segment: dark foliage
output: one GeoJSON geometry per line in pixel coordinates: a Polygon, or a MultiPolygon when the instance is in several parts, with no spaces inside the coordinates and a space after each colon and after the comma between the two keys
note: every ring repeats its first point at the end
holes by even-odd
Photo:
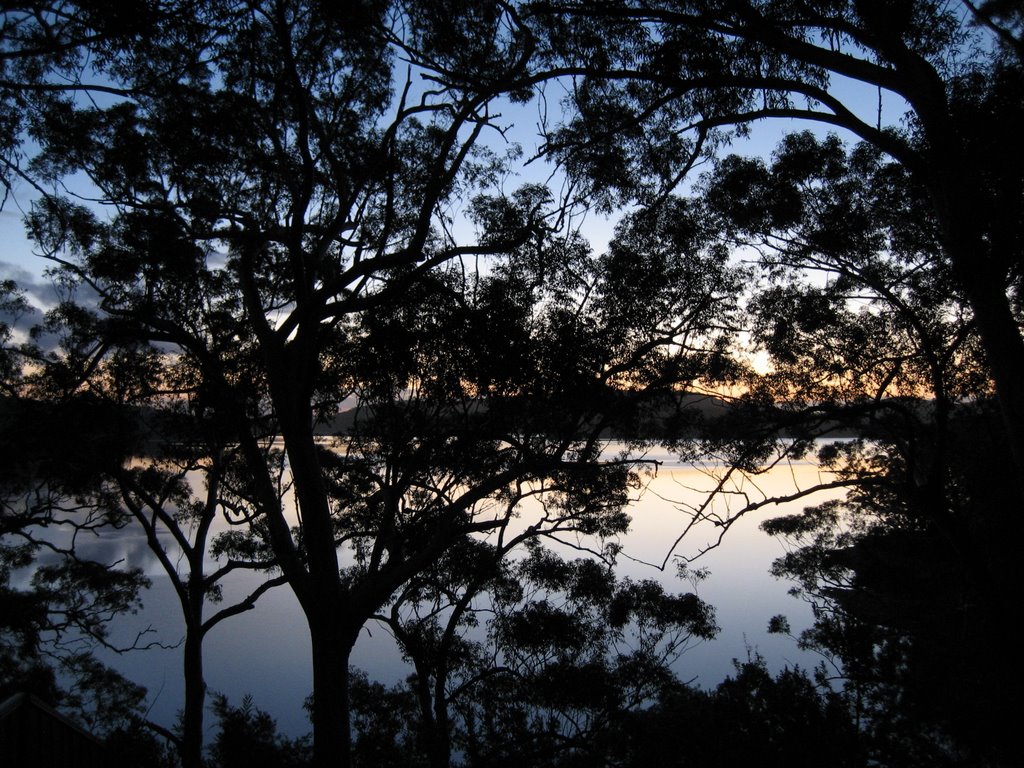
{"type": "Polygon", "coordinates": [[[213,768],[302,768],[311,765],[311,752],[308,738],[292,740],[282,736],[278,733],[275,721],[266,713],[255,706],[251,696],[245,696],[240,705],[234,706],[222,695],[213,696],[212,708],[217,721],[215,734],[208,750],[213,768]]]}
{"type": "Polygon", "coordinates": [[[756,655],[745,663],[735,662],[736,673],[709,692],[681,686],[670,690],[650,709],[634,713],[622,728],[621,764],[627,766],[732,766],[754,764],[782,768],[786,766],[862,766],[867,765],[856,724],[843,697],[817,684],[801,669],[786,669],[774,677],[767,671],[763,659],[756,655]]]}
{"type": "MultiPolygon", "coordinates": [[[[0,415],[3,506],[0,586],[3,686],[21,685],[95,714],[97,723],[129,722],[142,692],[118,682],[64,642],[106,642],[106,621],[134,608],[141,575],[90,561],[37,531],[99,532],[133,518],[155,543],[159,526],[175,535],[188,573],[157,545],[188,624],[183,760],[193,767],[202,759],[202,635],[262,595],[203,616],[230,571],[279,569],[305,611],[314,649],[313,750],[320,764],[448,764],[453,739],[470,765],[739,763],[859,765],[866,756],[890,765],[1008,763],[1013,729],[998,693],[1010,645],[1024,471],[1024,380],[1020,379],[1024,156],[1012,149],[1022,114],[1021,12],[1009,3],[859,2],[368,2],[345,14],[320,1],[138,3],[129,14],[105,2],[5,4],[0,29],[0,186],[26,183],[37,192],[27,223],[61,293],[32,342],[16,348],[10,322],[29,308],[12,283],[0,285],[0,415]],[[696,597],[666,595],[651,582],[618,582],[593,561],[561,562],[538,549],[514,567],[503,560],[530,540],[569,534],[603,545],[628,528],[628,489],[637,482],[636,450],[657,430],[690,456],[711,446],[738,472],[761,472],[785,435],[784,456],[806,456],[818,436],[844,429],[861,439],[823,449],[820,459],[850,496],[768,525],[799,545],[776,569],[800,580],[819,617],[801,642],[828,653],[847,682],[846,698],[817,690],[795,670],[772,678],[756,658],[711,694],[681,688],[665,670],[679,634],[709,637],[712,617],[696,597]],[[543,152],[561,161],[572,193],[559,201],[544,185],[505,186],[511,164],[481,137],[504,134],[499,107],[529,101],[538,83],[566,83],[568,121],[546,133],[543,152]],[[793,133],[769,161],[724,158],[686,200],[671,196],[691,170],[758,119],[795,117],[848,130],[865,142],[849,150],[836,139],[793,133]],[[348,655],[365,621],[388,620],[417,670],[407,688],[386,689],[347,672],[348,655]],[[705,444],[693,390],[743,386],[748,394],[705,444]],[[609,212],[634,203],[601,257],[568,224],[583,207],[609,212]],[[771,372],[753,377],[734,352],[741,319],[752,343],[771,358],[771,372]],[[854,111],[834,85],[846,77],[879,93],[877,114],[854,111]],[[78,700],[59,691],[44,646],[79,677],[78,700]],[[470,639],[475,597],[491,594],[487,641],[470,639]],[[328,448],[323,427],[354,400],[354,416],[328,448]],[[882,98],[910,108],[905,122],[884,124],[882,98]],[[608,434],[630,439],[619,457],[601,453],[608,434]],[[755,254],[752,269],[733,266],[734,246],[755,254]],[[208,536],[218,513],[236,526],[225,536],[208,536]],[[225,561],[212,575],[202,570],[208,553],[225,561]],[[203,498],[189,487],[197,472],[206,480],[203,498]],[[522,519],[536,495],[543,513],[522,519]],[[991,483],[994,467],[1014,481],[991,483]]],[[[265,712],[217,700],[219,765],[303,764],[306,745],[281,738],[265,712]]],[[[125,725],[124,750],[151,748],[125,725]]]]}
{"type": "Polygon", "coordinates": [[[1012,708],[1006,706],[1005,657],[1012,649],[1013,584],[1019,574],[1013,549],[1018,523],[1014,520],[1012,484],[990,482],[991,478],[1011,471],[990,406],[959,408],[950,425],[950,440],[970,449],[951,451],[946,469],[947,493],[941,496],[913,493],[918,481],[906,474],[911,467],[890,454],[881,477],[840,501],[806,510],[803,514],[766,522],[765,530],[789,538],[798,546],[774,566],[777,574],[796,579],[816,610],[816,623],[799,638],[804,646],[821,650],[837,664],[847,695],[864,727],[871,753],[888,766],[1008,764],[1015,749],[1012,708]]]}

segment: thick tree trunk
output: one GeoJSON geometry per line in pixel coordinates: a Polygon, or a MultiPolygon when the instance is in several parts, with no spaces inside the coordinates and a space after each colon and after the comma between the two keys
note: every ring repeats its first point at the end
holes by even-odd
{"type": "Polygon", "coordinates": [[[431,768],[449,768],[451,761],[451,743],[448,704],[442,679],[435,688],[434,716],[430,747],[430,762],[431,768]]]}
{"type": "Polygon", "coordinates": [[[1024,378],[1018,372],[1024,360],[1024,342],[1007,293],[1009,270],[1014,255],[1003,252],[996,244],[1014,241],[1016,234],[1012,228],[1002,236],[990,229],[1001,225],[989,215],[997,197],[1002,193],[998,185],[983,178],[984,169],[979,170],[976,152],[965,139],[957,121],[968,118],[951,107],[948,85],[931,64],[901,48],[898,55],[907,90],[904,94],[912,104],[923,129],[925,148],[920,158],[923,162],[911,171],[929,190],[941,230],[944,249],[953,269],[953,275],[973,313],[996,392],[1016,473],[1015,484],[1019,496],[1024,501],[1024,378]]]}
{"type": "Polygon", "coordinates": [[[1020,372],[1024,364],[1024,342],[1010,308],[1004,285],[1005,281],[997,275],[985,280],[983,265],[963,263],[958,266],[959,278],[967,293],[984,346],[1014,461],[1018,489],[1024,496],[1024,376],[1020,372]]]}
{"type": "Polygon", "coordinates": [[[182,739],[180,749],[180,757],[184,768],[202,768],[203,728],[206,687],[203,674],[202,642],[201,631],[198,627],[189,626],[185,639],[183,664],[184,670],[185,696],[182,720],[182,739]]]}
{"type": "Polygon", "coordinates": [[[303,385],[304,378],[295,374],[306,367],[295,363],[288,354],[268,356],[268,368],[275,407],[284,440],[303,530],[307,572],[288,574],[291,585],[305,614],[310,634],[313,674],[313,765],[317,768],[348,768],[351,764],[351,739],[349,713],[348,661],[362,622],[351,629],[345,619],[344,590],[340,582],[334,529],[327,489],[319,462],[313,427],[314,420],[310,403],[311,394],[303,385]]]}
{"type": "Polygon", "coordinates": [[[351,740],[348,663],[359,630],[347,631],[335,617],[327,615],[309,621],[312,651],[313,681],[313,704],[312,715],[313,737],[313,765],[317,768],[348,768],[351,764],[351,740]]]}
{"type": "Polygon", "coordinates": [[[973,313],[995,389],[1016,474],[1014,480],[1019,496],[1024,501],[1024,377],[1020,373],[1024,360],[1024,339],[1011,307],[1007,292],[1008,268],[1004,261],[1005,254],[992,253],[978,224],[986,219],[977,207],[985,204],[986,197],[968,172],[952,170],[940,177],[943,187],[938,209],[944,225],[947,252],[957,281],[960,285],[973,313]]]}

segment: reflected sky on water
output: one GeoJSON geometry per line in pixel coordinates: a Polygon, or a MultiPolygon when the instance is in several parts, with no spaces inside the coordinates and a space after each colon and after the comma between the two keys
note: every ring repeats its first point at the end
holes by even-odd
{"type": "MultiPolygon", "coordinates": [[[[768,635],[765,628],[773,614],[787,614],[795,633],[811,625],[810,606],[786,593],[792,584],[776,580],[767,572],[773,560],[785,552],[783,543],[764,534],[758,527],[763,520],[838,496],[838,490],[779,506],[771,506],[743,517],[732,525],[722,544],[693,561],[691,568],[707,568],[711,574],[696,586],[699,596],[714,606],[721,631],[716,640],[695,644],[677,661],[676,672],[683,679],[708,689],[733,671],[732,659],[744,659],[755,650],[764,656],[772,671],[797,664],[807,669],[821,661],[817,656],[799,650],[790,638],[768,635]]],[[[237,704],[246,693],[273,716],[286,734],[299,735],[309,730],[302,704],[311,689],[310,651],[304,618],[290,589],[282,587],[263,595],[255,609],[221,623],[208,634],[205,643],[206,680],[210,691],[224,693],[237,704]]],[[[650,455],[662,462],[654,476],[648,478],[632,509],[633,525],[621,542],[625,551],[618,571],[635,579],[654,578],[673,591],[691,591],[693,586],[676,575],[676,558],[670,556],[663,570],[653,566],[664,563],[674,542],[689,520],[687,505],[696,505],[715,480],[716,469],[680,466],[668,453],[650,455]]],[[[144,610],[119,620],[114,639],[128,644],[140,630],[152,629],[143,639],[173,646],[183,638],[184,628],[176,597],[140,532],[132,526],[98,543],[107,562],[123,558],[130,565],[144,567],[154,584],[144,595],[144,610]]],[[[121,655],[103,654],[104,659],[149,690],[150,717],[163,725],[172,725],[183,696],[180,648],[155,648],[121,655]]],[[[816,466],[808,461],[780,466],[753,482],[729,486],[734,493],[721,499],[715,513],[734,512],[741,500],[781,495],[813,485],[822,478],[816,466]]],[[[364,628],[351,662],[381,682],[394,683],[410,674],[387,631],[373,624],[364,628]]],[[[673,554],[691,557],[717,539],[719,528],[706,523],[690,531],[673,554]]],[[[266,576],[244,572],[225,586],[225,602],[239,598],[266,576]]],[[[567,547],[562,556],[575,556],[567,547]]]]}

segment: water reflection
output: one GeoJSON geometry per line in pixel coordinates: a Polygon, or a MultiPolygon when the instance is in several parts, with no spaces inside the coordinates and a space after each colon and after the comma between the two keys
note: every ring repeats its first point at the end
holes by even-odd
{"type": "MultiPolygon", "coordinates": [[[[817,657],[798,650],[790,639],[766,634],[767,621],[775,614],[786,613],[796,633],[812,623],[810,607],[786,594],[791,584],[775,580],[767,573],[772,561],[784,552],[783,545],[759,530],[760,521],[828,498],[824,495],[785,506],[767,508],[733,522],[723,546],[709,550],[693,565],[708,569],[711,575],[697,586],[698,594],[715,607],[721,633],[715,641],[695,645],[679,659],[676,670],[681,677],[709,689],[732,672],[732,658],[746,659],[748,649],[760,652],[773,670],[795,663],[807,668],[817,663],[817,657]]],[[[249,692],[260,707],[272,713],[285,733],[297,735],[309,730],[301,705],[312,684],[305,620],[290,590],[283,586],[264,595],[255,608],[218,626],[206,639],[207,687],[237,700],[249,692]]],[[[620,562],[620,573],[636,578],[653,578],[672,591],[689,591],[693,586],[678,579],[673,554],[692,557],[716,541],[720,530],[712,521],[695,527],[674,551],[672,546],[706,489],[716,481],[714,467],[695,468],[680,465],[666,452],[650,456],[662,462],[655,476],[650,477],[632,510],[633,524],[622,542],[626,556],[620,562]]],[[[116,631],[126,638],[147,627],[154,631],[148,636],[168,644],[178,643],[185,634],[174,592],[142,535],[129,528],[96,542],[95,556],[143,568],[154,583],[144,597],[145,607],[138,615],[122,618],[116,631]]],[[[173,724],[182,695],[180,649],[163,649],[107,657],[107,661],[150,690],[151,718],[165,725],[173,724]]],[[[351,662],[382,682],[396,682],[410,673],[385,629],[371,625],[364,630],[351,662]]],[[[783,495],[815,484],[822,479],[815,464],[804,462],[777,467],[748,487],[737,486],[734,490],[749,499],[783,495]]],[[[256,573],[242,573],[224,588],[225,603],[243,597],[267,576],[256,573]]],[[[738,496],[720,502],[734,505],[738,496]]],[[[731,510],[717,509],[719,519],[731,510]]],[[[229,527],[220,520],[219,531],[229,527]]]]}

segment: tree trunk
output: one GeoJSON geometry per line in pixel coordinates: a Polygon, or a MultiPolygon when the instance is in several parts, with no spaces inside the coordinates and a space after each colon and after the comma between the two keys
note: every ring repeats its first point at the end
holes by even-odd
{"type": "Polygon", "coordinates": [[[1005,279],[978,277],[985,271],[981,264],[960,263],[960,280],[968,295],[989,364],[1015,467],[1017,488],[1024,499],[1024,377],[1019,373],[1024,359],[1024,341],[1011,311],[1005,289],[1005,279]]]}
{"type": "Polygon", "coordinates": [[[922,157],[925,167],[912,171],[930,192],[942,235],[944,249],[952,267],[954,277],[973,313],[996,393],[1016,474],[1014,481],[1019,497],[1024,501],[1024,379],[1018,372],[1024,357],[1024,342],[1007,293],[1011,257],[993,245],[1006,239],[986,229],[989,210],[1000,191],[985,182],[951,112],[946,84],[929,63],[917,62],[908,72],[915,86],[914,92],[908,97],[920,119],[927,145],[922,157]]]}
{"type": "Polygon", "coordinates": [[[182,739],[180,747],[180,756],[183,768],[202,768],[203,728],[206,689],[203,674],[202,643],[201,628],[189,625],[186,632],[183,661],[185,690],[184,708],[182,718],[182,739]]]}
{"type": "Polygon", "coordinates": [[[419,735],[421,747],[427,754],[430,768],[449,768],[451,751],[448,724],[448,705],[445,688],[448,672],[444,659],[435,657],[432,664],[419,641],[408,635],[400,636],[396,633],[405,651],[412,659],[417,673],[415,689],[421,722],[419,735]]]}
{"type": "Polygon", "coordinates": [[[995,389],[1015,470],[1015,484],[1019,497],[1024,501],[1024,378],[1019,373],[1024,357],[1024,343],[1007,294],[1008,268],[1003,261],[1003,254],[991,253],[984,236],[977,226],[985,218],[977,207],[985,204],[986,197],[968,172],[952,170],[940,179],[945,187],[939,208],[940,220],[945,213],[944,225],[947,251],[957,281],[961,286],[973,313],[995,389]]]}
{"type": "Polygon", "coordinates": [[[448,703],[444,683],[447,674],[439,672],[435,690],[434,713],[430,747],[430,762],[431,768],[449,768],[451,761],[451,742],[448,703]]]}
{"type": "Polygon", "coordinates": [[[351,764],[351,739],[348,664],[351,652],[358,634],[358,628],[348,632],[337,619],[325,611],[325,615],[309,621],[312,651],[313,687],[312,725],[313,729],[313,767],[318,768],[348,768],[351,764]]]}

